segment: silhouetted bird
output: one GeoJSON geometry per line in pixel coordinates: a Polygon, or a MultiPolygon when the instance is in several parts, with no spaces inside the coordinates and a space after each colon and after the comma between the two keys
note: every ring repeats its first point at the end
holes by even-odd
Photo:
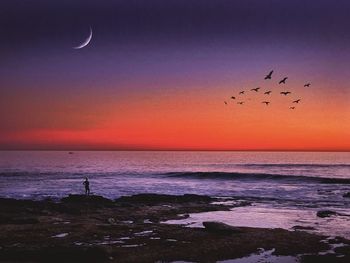
{"type": "Polygon", "coordinates": [[[266,75],[264,79],[266,80],[267,79],[271,79],[273,71],[274,70],[270,71],[271,72],[267,75],[266,75]]]}
{"type": "Polygon", "coordinates": [[[260,88],[261,87],[256,87],[258,88],[254,88],[250,90],[253,91],[258,92],[258,91],[260,88]]]}
{"type": "Polygon", "coordinates": [[[305,87],[310,87],[311,83],[308,83],[303,86],[305,87]]]}
{"type": "Polygon", "coordinates": [[[261,102],[266,104],[267,107],[270,102],[268,101],[267,101],[266,101],[261,102]]]}
{"type": "Polygon", "coordinates": [[[227,103],[228,102],[224,101],[224,104],[227,105],[227,103]]]}
{"type": "Polygon", "coordinates": [[[299,103],[301,99],[298,99],[292,102],[293,103],[299,103]]]}
{"type": "Polygon", "coordinates": [[[239,94],[240,95],[244,94],[245,91],[240,91],[239,94]]]}
{"type": "Polygon", "coordinates": [[[273,91],[267,91],[263,94],[270,95],[270,93],[273,91]]]}
{"type": "Polygon", "coordinates": [[[279,81],[279,84],[283,84],[281,83],[285,84],[285,82],[288,78],[289,77],[284,77],[283,79],[279,81]]]}
{"type": "Polygon", "coordinates": [[[243,102],[237,102],[237,104],[243,105],[245,103],[243,102]]]}
{"type": "Polygon", "coordinates": [[[290,109],[294,110],[296,108],[294,107],[290,107],[290,109]]]}
{"type": "Polygon", "coordinates": [[[232,96],[231,95],[231,99],[236,99],[236,97],[232,96]]]}
{"type": "Polygon", "coordinates": [[[280,92],[280,94],[282,94],[286,96],[287,95],[292,93],[288,91],[284,91],[286,92],[280,92]]]}

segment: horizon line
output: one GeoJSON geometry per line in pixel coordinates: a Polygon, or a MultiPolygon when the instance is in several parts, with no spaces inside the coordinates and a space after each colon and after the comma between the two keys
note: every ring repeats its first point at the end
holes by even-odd
{"type": "Polygon", "coordinates": [[[0,149],[0,151],[58,151],[76,152],[93,151],[106,151],[110,152],[115,151],[115,152],[120,151],[148,152],[146,151],[155,152],[157,151],[162,152],[167,152],[165,151],[174,152],[350,152],[350,149],[175,149],[177,148],[171,149],[151,149],[153,148],[147,149],[148,148],[142,149],[114,149],[92,148],[81,149],[73,148],[65,148],[61,149],[59,148],[55,149],[53,148],[49,149],[43,148],[11,148],[7,149],[0,149]]]}

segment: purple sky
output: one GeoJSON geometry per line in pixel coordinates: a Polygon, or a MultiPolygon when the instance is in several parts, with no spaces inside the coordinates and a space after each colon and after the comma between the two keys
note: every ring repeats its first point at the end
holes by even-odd
{"type": "MultiPolygon", "coordinates": [[[[11,137],[9,133],[25,131],[29,129],[67,129],[85,126],[77,123],[79,118],[69,119],[71,115],[75,116],[78,112],[86,112],[92,122],[91,115],[100,114],[96,123],[100,123],[101,116],[112,109],[116,116],[123,113],[114,108],[139,93],[141,97],[138,105],[146,106],[148,96],[160,103],[165,103],[164,97],[176,97],[180,105],[185,98],[180,98],[180,94],[194,94],[198,91],[204,91],[217,100],[216,95],[224,96],[230,90],[260,85],[261,76],[273,68],[278,76],[289,75],[292,85],[301,85],[305,81],[312,81],[315,88],[310,90],[314,105],[337,106],[342,122],[346,122],[345,117],[350,111],[346,106],[346,99],[350,98],[349,84],[350,52],[350,1],[312,1],[244,0],[240,1],[220,0],[194,0],[96,1],[87,0],[35,1],[3,0],[1,4],[0,15],[0,55],[0,90],[0,135],[11,137]],[[71,49],[87,37],[90,25],[93,30],[93,39],[87,47],[78,51],[71,49]],[[56,116],[61,112],[67,113],[65,123],[56,116]]],[[[17,141],[1,141],[6,147],[17,141]]],[[[219,117],[209,111],[213,119],[219,117]]],[[[320,121],[328,122],[318,115],[320,121]]],[[[338,130],[346,128],[337,125],[338,130]]],[[[178,125],[185,125],[179,121],[178,125]]]]}

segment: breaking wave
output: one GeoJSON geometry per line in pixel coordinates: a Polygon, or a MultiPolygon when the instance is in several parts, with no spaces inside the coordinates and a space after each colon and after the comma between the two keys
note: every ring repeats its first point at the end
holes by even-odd
{"type": "Polygon", "coordinates": [[[335,184],[350,184],[350,179],[344,178],[315,177],[309,176],[285,175],[278,174],[258,173],[247,173],[225,172],[172,172],[164,174],[169,177],[186,178],[209,179],[216,179],[221,180],[219,179],[242,180],[268,180],[285,181],[305,183],[312,183],[335,184]]]}

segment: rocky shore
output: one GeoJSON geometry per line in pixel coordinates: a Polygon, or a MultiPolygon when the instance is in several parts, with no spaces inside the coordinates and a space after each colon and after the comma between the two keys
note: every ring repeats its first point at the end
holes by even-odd
{"type": "Polygon", "coordinates": [[[208,196],[190,195],[177,196],[149,194],[142,194],[111,200],[98,196],[71,195],[58,201],[50,200],[37,201],[8,199],[0,199],[0,262],[162,262],[170,262],[179,260],[194,262],[212,262],[243,257],[254,253],[258,253],[261,249],[272,250],[274,255],[283,255],[298,256],[302,262],[349,262],[350,256],[349,241],[341,238],[326,239],[326,237],[310,234],[301,229],[290,231],[279,229],[265,229],[261,228],[233,227],[217,222],[204,222],[204,228],[188,228],[184,226],[163,224],[167,220],[186,217],[190,213],[228,210],[236,206],[250,205],[245,202],[238,202],[227,205],[218,203],[216,199],[208,196]],[[344,246],[334,248],[332,252],[332,243],[342,243],[344,246]]]}

